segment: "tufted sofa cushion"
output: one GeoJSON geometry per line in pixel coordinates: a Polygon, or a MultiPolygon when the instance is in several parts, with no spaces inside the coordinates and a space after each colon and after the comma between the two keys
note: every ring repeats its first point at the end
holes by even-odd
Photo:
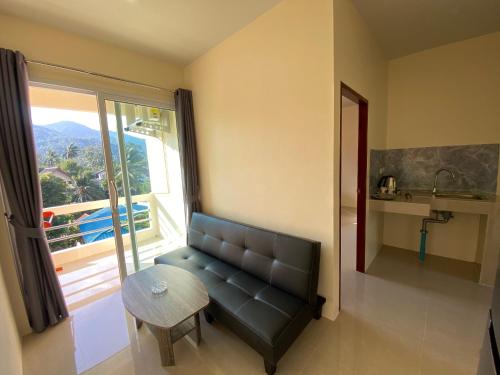
{"type": "Polygon", "coordinates": [[[186,269],[198,276],[204,283],[207,288],[211,300],[215,301],[228,312],[245,324],[248,329],[271,345],[275,344],[281,333],[291,320],[306,303],[302,300],[278,289],[247,273],[215,258],[190,247],[184,247],[156,258],[154,263],[168,264],[186,269]]]}
{"type": "Polygon", "coordinates": [[[288,292],[299,298],[315,304],[317,283],[317,275],[312,274],[317,271],[320,243],[241,224],[194,212],[189,230],[189,245],[248,273],[271,285],[288,292]]]}

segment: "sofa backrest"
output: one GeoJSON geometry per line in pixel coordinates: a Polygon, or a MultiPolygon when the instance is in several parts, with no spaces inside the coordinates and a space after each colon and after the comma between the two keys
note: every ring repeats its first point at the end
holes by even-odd
{"type": "Polygon", "coordinates": [[[248,273],[311,304],[316,304],[319,268],[320,242],[313,241],[271,231],[199,213],[193,213],[188,236],[188,244],[221,260],[243,270],[248,273]]]}

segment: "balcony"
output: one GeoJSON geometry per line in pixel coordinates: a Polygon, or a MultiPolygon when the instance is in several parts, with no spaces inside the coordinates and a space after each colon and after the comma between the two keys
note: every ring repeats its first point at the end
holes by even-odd
{"type": "MultiPolygon", "coordinates": [[[[45,229],[51,249],[53,259],[68,308],[72,310],[112,293],[120,288],[120,282],[113,227],[108,225],[111,219],[110,215],[86,220],[84,213],[105,212],[105,208],[109,207],[109,200],[101,200],[46,208],[43,212],[52,212],[55,218],[68,217],[80,217],[76,219],[57,224],[45,229]],[[101,239],[96,235],[108,232],[108,238],[101,239]],[[84,223],[96,224],[96,228],[89,229],[84,223]],[[65,234],[59,233],[65,229],[65,234]],[[69,247],[61,246],[66,243],[69,247]]],[[[183,225],[178,225],[183,219],[182,207],[179,207],[179,199],[168,193],[151,193],[132,196],[132,203],[141,209],[133,212],[137,238],[139,259],[141,269],[152,265],[156,256],[163,254],[185,244],[185,231],[183,225]]],[[[125,214],[121,214],[122,235],[128,272],[133,272],[133,263],[130,236],[127,231],[128,225],[125,214]]],[[[125,200],[120,200],[118,204],[123,205],[125,200]]]]}

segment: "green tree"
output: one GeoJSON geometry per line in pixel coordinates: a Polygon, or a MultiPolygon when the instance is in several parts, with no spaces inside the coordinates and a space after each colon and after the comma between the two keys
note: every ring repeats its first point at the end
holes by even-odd
{"type": "Polygon", "coordinates": [[[79,151],[79,147],[76,144],[72,142],[66,148],[64,153],[64,157],[66,160],[75,158],[78,154],[80,150],[79,151]]]}
{"type": "MultiPolygon", "coordinates": [[[[126,158],[130,190],[132,195],[147,193],[151,191],[149,176],[149,170],[146,155],[136,146],[132,144],[126,144],[126,158]]],[[[115,166],[115,179],[121,191],[122,183],[122,172],[119,162],[115,166]]]]}
{"type": "Polygon", "coordinates": [[[44,159],[45,164],[50,167],[53,167],[58,164],[59,160],[59,157],[56,152],[49,148],[46,153],[44,159]]]}
{"type": "Polygon", "coordinates": [[[71,194],[69,190],[68,186],[65,181],[51,174],[45,174],[40,177],[41,192],[42,190],[43,207],[50,207],[62,205],[69,203],[71,198],[71,194]]]}
{"type": "MultiPolygon", "coordinates": [[[[72,234],[79,233],[79,228],[75,225],[73,226],[52,230],[46,232],[48,239],[59,239],[63,236],[67,236],[72,234]]],[[[77,241],[81,241],[81,237],[72,237],[74,238],[65,239],[50,243],[49,245],[51,252],[69,248],[77,245],[77,241]]],[[[56,226],[69,223],[70,221],[74,221],[81,213],[76,214],[62,215],[58,215],[53,218],[52,223],[53,226],[56,226]]]]}
{"type": "Polygon", "coordinates": [[[79,163],[72,159],[68,159],[70,160],[64,160],[59,164],[59,168],[68,174],[69,176],[73,178],[83,173],[83,169],[79,164],[79,163]]]}
{"type": "Polygon", "coordinates": [[[72,176],[72,192],[73,202],[84,202],[105,199],[106,195],[99,182],[94,179],[92,172],[88,171],[84,171],[76,176],[72,176]]]}
{"type": "Polygon", "coordinates": [[[83,167],[90,170],[94,172],[98,172],[104,169],[105,166],[103,150],[100,146],[90,146],[82,149],[79,155],[79,161],[83,167]]]}

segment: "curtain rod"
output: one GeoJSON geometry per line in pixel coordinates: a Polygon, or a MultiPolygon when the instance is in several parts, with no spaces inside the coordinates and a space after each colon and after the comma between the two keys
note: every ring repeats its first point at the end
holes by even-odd
{"type": "Polygon", "coordinates": [[[26,59],[25,61],[26,63],[51,67],[80,73],[99,77],[103,78],[122,82],[134,85],[150,88],[157,90],[167,91],[168,92],[173,93],[176,91],[152,85],[130,80],[108,75],[98,73],[77,68],[70,67],[62,65],[50,63],[34,60],[30,60],[26,59]]]}

